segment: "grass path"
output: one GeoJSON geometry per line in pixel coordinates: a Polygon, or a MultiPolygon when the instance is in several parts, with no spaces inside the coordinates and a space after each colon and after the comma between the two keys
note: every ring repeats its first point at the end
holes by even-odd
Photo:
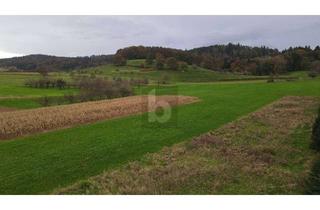
{"type": "MultiPolygon", "coordinates": [[[[144,154],[158,151],[165,146],[170,146],[176,143],[187,140],[206,132],[217,128],[244,115],[254,111],[263,106],[286,95],[300,95],[320,96],[320,80],[273,83],[204,84],[179,84],[176,90],[179,94],[199,97],[202,102],[182,106],[177,109],[177,119],[171,123],[163,125],[159,124],[150,126],[146,121],[146,115],[134,116],[56,131],[6,142],[0,142],[0,194],[43,194],[50,193],[53,189],[69,185],[77,181],[98,174],[107,169],[117,167],[129,161],[140,159],[144,154]]],[[[171,94],[175,88],[160,88],[159,94],[171,94]]],[[[143,94],[149,90],[142,90],[143,94]]]]}

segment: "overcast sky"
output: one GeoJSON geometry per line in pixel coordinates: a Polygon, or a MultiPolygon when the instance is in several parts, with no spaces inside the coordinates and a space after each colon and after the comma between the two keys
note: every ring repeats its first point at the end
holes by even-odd
{"type": "Polygon", "coordinates": [[[16,55],[39,54],[46,54],[64,56],[81,56],[97,54],[114,54],[117,49],[133,45],[160,46],[185,49],[216,44],[239,43],[254,46],[265,46],[282,49],[292,46],[302,46],[309,45],[313,47],[320,44],[320,16],[0,16],[0,57],[11,57],[16,55]]]}

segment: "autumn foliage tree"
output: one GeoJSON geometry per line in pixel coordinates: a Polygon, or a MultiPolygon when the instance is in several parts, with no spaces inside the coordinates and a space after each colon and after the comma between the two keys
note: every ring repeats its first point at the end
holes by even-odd
{"type": "Polygon", "coordinates": [[[33,55],[4,59],[0,59],[0,67],[8,69],[12,71],[37,71],[40,69],[47,69],[48,72],[57,71],[78,70],[82,68],[87,68],[110,63],[114,63],[117,67],[125,65],[127,60],[138,59],[145,59],[144,67],[154,67],[161,70],[166,66],[170,69],[174,70],[178,69],[177,64],[184,62],[188,65],[198,66],[215,71],[234,72],[241,74],[263,75],[278,74],[295,71],[310,71],[311,75],[316,75],[317,63],[320,59],[320,47],[318,46],[313,49],[310,46],[289,48],[281,51],[263,46],[259,47],[253,47],[237,44],[230,43],[225,45],[215,45],[187,50],[183,50],[170,48],[158,47],[133,46],[121,49],[119,49],[115,55],[105,55],[78,57],[61,57],[42,55],[33,55]]]}
{"type": "Polygon", "coordinates": [[[112,55],[98,55],[79,57],[62,57],[36,54],[34,55],[30,55],[19,57],[0,59],[0,67],[4,67],[15,71],[19,70],[20,71],[39,71],[45,68],[47,72],[55,71],[67,71],[71,70],[92,67],[112,63],[112,55]]]}
{"type": "Polygon", "coordinates": [[[158,70],[160,70],[164,69],[165,63],[165,59],[163,55],[159,53],[156,55],[156,61],[155,65],[158,70]]]}
{"type": "Polygon", "coordinates": [[[165,65],[164,65],[169,59],[173,61],[171,58],[175,58],[177,62],[185,62],[189,65],[193,65],[200,66],[207,69],[218,71],[229,71],[244,74],[263,75],[278,74],[293,71],[309,70],[312,62],[320,59],[320,47],[316,46],[313,50],[309,46],[291,48],[281,51],[263,46],[259,47],[253,47],[230,43],[226,45],[214,45],[206,47],[195,48],[190,50],[181,50],[169,48],[155,47],[133,46],[118,50],[117,54],[121,54],[127,59],[146,59],[146,65],[151,67],[153,59],[155,59],[155,64],[152,64],[158,69],[163,69],[165,65]]]}
{"type": "Polygon", "coordinates": [[[279,74],[284,73],[286,72],[287,64],[287,60],[281,55],[276,55],[278,56],[271,57],[271,62],[273,66],[272,67],[272,73],[275,74],[279,74]]]}
{"type": "Polygon", "coordinates": [[[213,58],[209,55],[204,55],[202,59],[201,66],[201,67],[209,69],[213,69],[214,64],[213,62],[213,58]]]}
{"type": "Polygon", "coordinates": [[[120,54],[116,54],[113,59],[113,61],[114,65],[118,66],[122,66],[126,65],[126,61],[127,62],[125,57],[120,54]]]}
{"type": "Polygon", "coordinates": [[[145,62],[147,66],[152,66],[153,64],[153,58],[151,54],[149,53],[146,57],[146,58],[145,62]]]}
{"type": "Polygon", "coordinates": [[[179,69],[182,71],[186,71],[188,68],[188,64],[185,62],[180,62],[179,65],[179,69]]]}
{"type": "Polygon", "coordinates": [[[169,57],[166,61],[167,68],[171,70],[178,70],[179,66],[177,59],[173,57],[169,57]]]}
{"type": "Polygon", "coordinates": [[[319,60],[312,62],[311,67],[311,71],[315,72],[316,74],[320,74],[320,60],[319,60]]]}

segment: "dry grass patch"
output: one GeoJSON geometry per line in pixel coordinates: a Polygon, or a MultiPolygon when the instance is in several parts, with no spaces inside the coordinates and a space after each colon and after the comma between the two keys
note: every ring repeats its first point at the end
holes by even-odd
{"type": "Polygon", "coordinates": [[[308,174],[315,155],[309,148],[301,147],[310,138],[304,137],[297,140],[295,136],[295,131],[306,128],[307,135],[311,134],[309,128],[315,117],[315,110],[319,103],[318,99],[310,97],[286,97],[265,107],[260,110],[218,129],[195,138],[188,142],[178,144],[154,154],[149,154],[143,159],[119,168],[107,171],[102,174],[60,190],[54,192],[58,194],[299,194],[303,193],[304,181],[308,174]]]}
{"type": "Polygon", "coordinates": [[[17,109],[6,107],[0,107],[0,113],[13,111],[17,109]]]}
{"type": "MultiPolygon", "coordinates": [[[[149,111],[154,111],[156,107],[155,103],[150,104],[148,96],[131,96],[133,97],[128,97],[116,99],[82,103],[52,107],[41,108],[30,110],[15,111],[6,113],[1,113],[0,118],[0,139],[7,139],[19,136],[67,127],[94,122],[101,120],[111,119],[149,111]]],[[[155,102],[162,101],[166,101],[168,106],[173,106],[190,103],[197,101],[197,97],[181,96],[155,96],[155,102]]]]}

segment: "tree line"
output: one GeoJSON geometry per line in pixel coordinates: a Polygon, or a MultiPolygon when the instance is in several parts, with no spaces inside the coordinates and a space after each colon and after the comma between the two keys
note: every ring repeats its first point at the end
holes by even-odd
{"type": "Polygon", "coordinates": [[[93,67],[105,64],[112,63],[112,55],[97,55],[81,57],[60,57],[54,56],[44,55],[38,54],[40,55],[31,55],[4,59],[0,59],[0,67],[6,68],[12,71],[20,71],[18,70],[27,71],[43,71],[47,72],[54,71],[65,71],[84,68],[93,67]]]}
{"type": "Polygon", "coordinates": [[[110,79],[98,77],[80,76],[78,77],[74,77],[72,81],[67,81],[61,78],[56,79],[49,77],[42,77],[38,79],[31,80],[27,80],[25,83],[26,86],[36,88],[74,88],[78,89],[78,93],[68,93],[63,96],[51,97],[46,96],[36,99],[42,106],[58,105],[63,104],[68,104],[80,102],[93,101],[97,100],[117,98],[122,97],[133,95],[133,86],[138,84],[139,85],[148,83],[148,81],[129,80],[125,80],[121,78],[116,78],[110,79]]]}
{"type": "Polygon", "coordinates": [[[238,44],[232,44],[230,43],[226,45],[216,45],[188,50],[181,50],[169,48],[157,47],[153,47],[135,46],[119,49],[115,55],[113,61],[115,65],[126,65],[126,60],[131,59],[146,59],[146,65],[152,65],[157,69],[162,70],[166,65],[169,69],[176,70],[186,68],[186,64],[195,65],[208,69],[222,71],[227,71],[236,73],[256,75],[267,75],[278,74],[295,71],[309,70],[313,73],[320,73],[320,47],[318,46],[313,49],[308,46],[291,48],[281,51],[263,46],[261,47],[251,47],[238,44]],[[183,68],[179,68],[182,63],[183,68]]]}
{"type": "Polygon", "coordinates": [[[190,64],[213,70],[255,75],[269,75],[304,70],[310,70],[310,76],[320,74],[320,47],[318,46],[313,49],[310,46],[290,48],[281,51],[263,46],[261,47],[253,47],[237,44],[230,43],[226,45],[216,45],[205,47],[196,48],[189,50],[183,50],[170,48],[158,47],[132,46],[118,50],[115,55],[104,55],[80,57],[62,57],[43,55],[33,55],[4,59],[0,59],[0,67],[6,68],[15,71],[19,70],[26,71],[50,72],[51,71],[66,71],[91,67],[112,63],[118,66],[126,65],[126,61],[130,59],[145,59],[146,61],[143,67],[152,67],[157,69],[186,70],[190,64]]]}

